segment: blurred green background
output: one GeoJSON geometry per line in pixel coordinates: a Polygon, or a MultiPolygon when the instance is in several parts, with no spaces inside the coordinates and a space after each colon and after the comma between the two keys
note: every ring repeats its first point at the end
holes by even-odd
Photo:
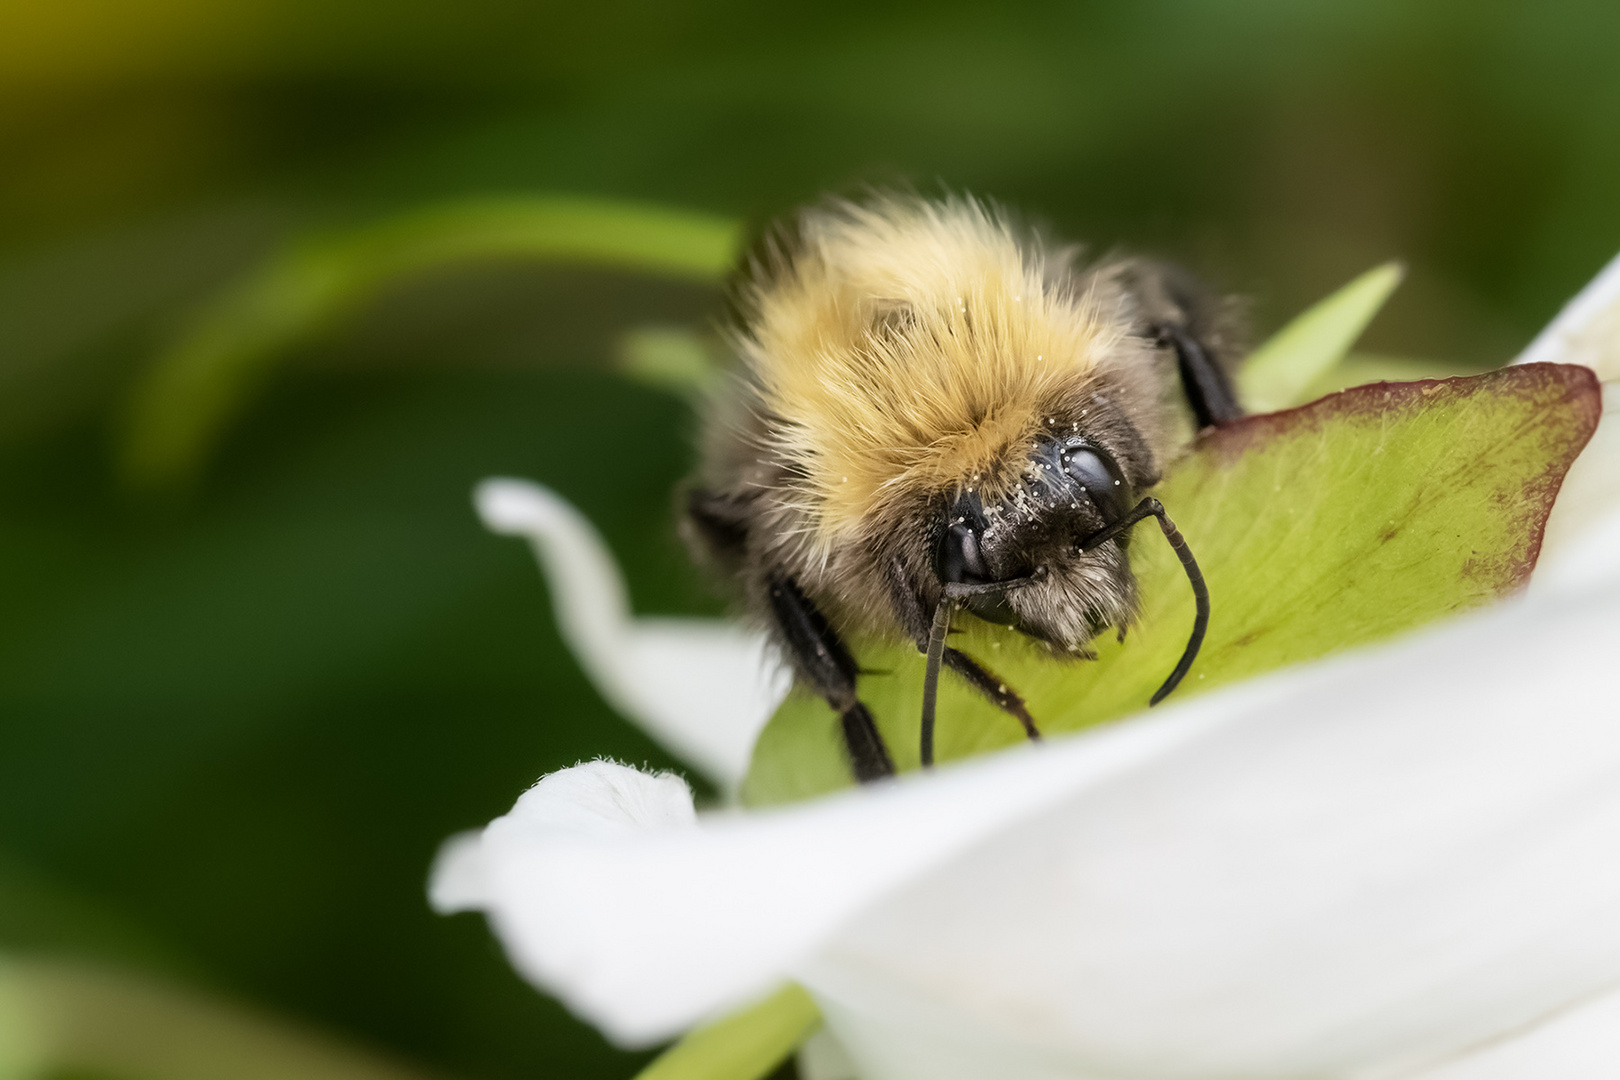
{"type": "Polygon", "coordinates": [[[515,978],[478,918],[435,918],[422,899],[426,869],[441,838],[501,813],[538,774],[596,754],[680,767],[603,704],[561,646],[528,550],[481,531],[468,504],[471,484],[490,473],[532,477],[562,490],[598,524],[623,562],[639,612],[716,612],[674,541],[668,492],[691,464],[692,411],[680,395],[614,373],[625,330],[710,327],[719,295],[704,284],[507,257],[415,273],[298,343],[254,392],[190,484],[154,492],[121,480],[118,450],[139,380],[221,292],[303,236],[367,224],[451,199],[556,194],[632,199],[757,223],[821,192],[896,181],[992,194],[1093,245],[1169,253],[1247,298],[1260,335],[1375,262],[1402,257],[1411,275],[1362,344],[1366,351],[1478,368],[1507,360],[1620,245],[1620,8],[1612,3],[1226,3],[797,5],[258,0],[0,1],[0,955],[78,958],[151,973],[460,1078],[627,1077],[637,1064],[515,978]]]}

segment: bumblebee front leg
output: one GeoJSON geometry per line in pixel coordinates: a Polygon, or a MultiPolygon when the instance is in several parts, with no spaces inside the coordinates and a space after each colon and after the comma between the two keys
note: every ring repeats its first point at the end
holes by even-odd
{"type": "Polygon", "coordinates": [[[864,783],[895,774],[892,760],[868,710],[856,697],[857,665],[835,630],[790,577],[772,577],[767,584],[769,604],[781,638],[799,676],[809,683],[840,715],[843,735],[855,778],[864,783]]]}
{"type": "MultiPolygon", "coordinates": [[[[1018,720],[1030,740],[1040,740],[1040,733],[1021,696],[1009,688],[1006,683],[972,657],[952,647],[945,646],[942,657],[943,665],[956,673],[999,709],[1018,720]]],[[[927,654],[931,632],[931,619],[925,612],[922,601],[911,588],[902,564],[896,559],[890,563],[889,581],[891,597],[896,611],[907,633],[914,639],[920,652],[927,654]]]]}
{"type": "Polygon", "coordinates": [[[944,652],[943,663],[961,677],[999,709],[1018,720],[1022,726],[1028,739],[1038,741],[1042,737],[1021,696],[1010,688],[992,672],[968,655],[948,646],[944,652]]]}

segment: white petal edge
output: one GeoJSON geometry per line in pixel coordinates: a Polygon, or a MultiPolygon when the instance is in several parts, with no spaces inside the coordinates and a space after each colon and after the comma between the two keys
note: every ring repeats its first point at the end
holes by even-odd
{"type": "Polygon", "coordinates": [[[1536,1021],[1620,976],[1620,825],[1620,722],[1607,663],[1620,647],[1620,592],[1510,604],[1403,644],[1260,680],[1144,720],[769,814],[711,816],[696,828],[590,838],[531,830],[484,834],[493,921],[520,969],[624,1044],[653,1043],[795,975],[824,1000],[835,1033],[871,1080],[985,1075],[972,1046],[990,1047],[1000,1076],[1179,1076],[1201,1067],[1221,1074],[1394,1076],[1536,1021]],[[1023,1053],[1033,1071],[1005,1071],[1023,1053]],[[895,1034],[924,1031],[921,1045],[895,1034]]]}
{"type": "Polygon", "coordinates": [[[481,831],[469,831],[450,837],[441,847],[429,876],[429,903],[440,914],[485,909],[495,898],[485,846],[487,836],[505,831],[576,836],[610,836],[662,829],[691,827],[697,824],[692,792],[684,779],[672,773],[647,773],[613,761],[597,760],[546,775],[521,796],[511,812],[481,831]]]}
{"type": "Polygon", "coordinates": [[[1045,753],[1024,747],[924,777],[888,782],[775,812],[711,812],[697,828],[604,836],[528,827],[524,800],[481,834],[476,865],[468,865],[456,841],[439,864],[487,888],[483,904],[515,967],[624,1046],[650,1045],[759,996],[776,984],[862,906],[1016,819],[1038,811],[1093,778],[1113,774],[1220,719],[1205,709],[1171,724],[1124,725],[1045,753]]]}
{"type": "Polygon", "coordinates": [[[790,677],[771,654],[764,637],[728,621],[694,618],[633,618],[621,572],[600,535],[577,509],[549,488],[524,480],[492,478],[477,485],[473,503],[486,527],[496,533],[523,537],[530,542],[552,594],[556,619],[568,645],[603,697],[618,711],[730,791],[735,789],[745,774],[756,736],[787,692],[790,677]]]}
{"type": "Polygon", "coordinates": [[[1620,379],[1620,256],[1617,256],[1582,290],[1522,352],[1514,363],[1547,362],[1581,364],[1592,367],[1604,381],[1620,379]]]}
{"type": "Polygon", "coordinates": [[[482,909],[491,902],[493,895],[485,869],[481,829],[454,834],[440,846],[429,875],[428,896],[430,907],[440,915],[482,909]]]}

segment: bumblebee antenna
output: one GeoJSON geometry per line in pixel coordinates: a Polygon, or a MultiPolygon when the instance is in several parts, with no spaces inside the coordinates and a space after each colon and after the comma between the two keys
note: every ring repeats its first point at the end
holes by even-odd
{"type": "Polygon", "coordinates": [[[944,595],[935,609],[927,648],[922,707],[920,745],[920,763],[925,768],[933,766],[934,752],[934,736],[938,683],[947,637],[958,600],[974,596],[1001,594],[1033,583],[1045,577],[1046,567],[1037,567],[1029,576],[990,583],[972,583],[950,582],[943,584],[944,595]]]}
{"type": "Polygon", "coordinates": [[[1081,551],[1091,551],[1150,515],[1156,519],[1168,542],[1181,562],[1194,594],[1196,609],[1193,629],[1182,656],[1171,673],[1150,699],[1149,706],[1156,705],[1176,689],[1196,659],[1207,631],[1210,609],[1208,590],[1200,569],[1186,542],[1157,499],[1149,497],[1142,500],[1135,508],[1082,543],[1081,551]]]}

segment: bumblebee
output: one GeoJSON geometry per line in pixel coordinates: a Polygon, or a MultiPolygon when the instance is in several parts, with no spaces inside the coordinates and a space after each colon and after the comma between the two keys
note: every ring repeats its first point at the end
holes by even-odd
{"type": "Polygon", "coordinates": [[[838,713],[853,773],[863,783],[894,773],[893,760],[857,690],[857,666],[843,639],[852,631],[911,641],[927,655],[920,753],[931,765],[937,679],[946,667],[1020,723],[1031,740],[1040,733],[1022,698],[980,661],[946,644],[956,609],[1018,629],[1063,658],[1086,658],[1090,641],[1111,628],[1123,637],[1138,610],[1138,590],[1127,550],[1132,525],[1152,516],[1180,558],[1197,600],[1194,629],[1183,655],[1151,702],[1172,692],[1196,658],[1208,621],[1210,599],[1190,550],[1157,499],[1138,496],[1159,481],[1161,468],[1202,428],[1241,416],[1229,373],[1235,354],[1232,311],[1181,270],[1145,260],[1120,257],[1082,266],[1075,248],[1056,246],[1000,209],[974,199],[879,195],[813,206],[768,234],[744,262],[734,288],[736,372],[710,410],[700,475],[687,491],[683,532],[699,558],[738,583],[746,610],[769,630],[800,681],[838,713]]]}

